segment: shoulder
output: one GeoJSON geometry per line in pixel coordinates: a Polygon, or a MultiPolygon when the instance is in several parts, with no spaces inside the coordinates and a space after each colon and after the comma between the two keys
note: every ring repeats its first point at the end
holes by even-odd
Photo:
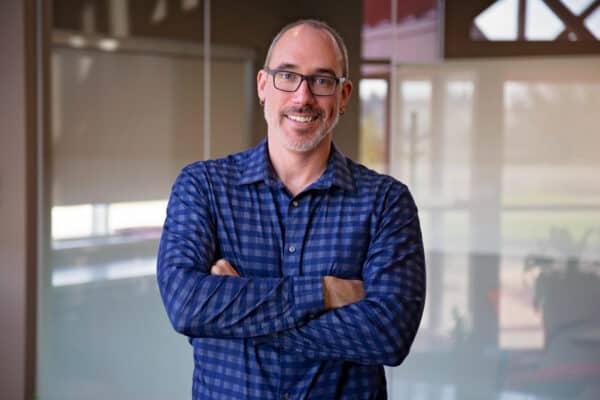
{"type": "Polygon", "coordinates": [[[357,191],[365,193],[372,193],[376,195],[388,195],[392,193],[396,195],[400,195],[404,193],[410,193],[407,185],[392,176],[375,171],[353,160],[346,158],[346,164],[353,178],[357,191]]]}
{"type": "Polygon", "coordinates": [[[232,154],[225,157],[207,160],[196,161],[185,166],[181,171],[177,180],[183,179],[192,180],[201,185],[226,185],[234,183],[238,181],[244,168],[244,165],[249,156],[252,148],[244,151],[232,154]]]}
{"type": "Polygon", "coordinates": [[[409,219],[418,214],[418,209],[413,197],[407,185],[394,177],[374,171],[359,163],[350,159],[346,158],[347,166],[351,172],[354,182],[356,196],[364,202],[371,203],[374,211],[373,217],[377,220],[386,216],[394,216],[402,220],[409,219]]]}

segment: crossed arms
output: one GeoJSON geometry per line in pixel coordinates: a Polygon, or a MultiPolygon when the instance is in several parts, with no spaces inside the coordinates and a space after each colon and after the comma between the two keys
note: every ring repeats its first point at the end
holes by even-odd
{"type": "Polygon", "coordinates": [[[211,213],[207,190],[197,178],[184,170],[173,186],[159,251],[157,277],[161,294],[170,320],[177,331],[191,337],[252,338],[258,341],[266,340],[282,349],[315,359],[351,361],[366,364],[399,365],[407,354],[419,324],[424,302],[425,278],[423,250],[416,209],[408,191],[400,185],[390,185],[381,212],[377,229],[368,250],[361,281],[345,280],[333,277],[299,276],[276,278],[242,277],[226,262],[212,259],[216,253],[216,224],[211,213]]]}
{"type": "MultiPolygon", "coordinates": [[[[338,278],[334,276],[322,276],[324,306],[327,311],[335,308],[339,308],[358,301],[364,298],[364,283],[360,280],[354,280],[338,278]]],[[[241,277],[235,268],[226,259],[220,259],[210,268],[210,275],[241,277]]]]}

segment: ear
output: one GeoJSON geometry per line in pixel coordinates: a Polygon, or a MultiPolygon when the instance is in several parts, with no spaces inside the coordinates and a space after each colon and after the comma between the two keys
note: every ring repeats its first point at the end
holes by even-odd
{"type": "Polygon", "coordinates": [[[262,69],[258,71],[257,78],[257,94],[260,102],[264,102],[265,96],[265,88],[267,81],[268,74],[262,69]]]}
{"type": "Polygon", "coordinates": [[[351,81],[347,80],[342,83],[341,93],[340,104],[340,109],[343,110],[345,109],[350,98],[351,92],[352,94],[353,85],[351,81]]]}

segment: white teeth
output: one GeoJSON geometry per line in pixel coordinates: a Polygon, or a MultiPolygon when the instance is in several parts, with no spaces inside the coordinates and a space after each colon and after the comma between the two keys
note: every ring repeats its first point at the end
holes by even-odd
{"type": "Polygon", "coordinates": [[[309,116],[305,117],[292,115],[288,115],[288,118],[292,119],[293,121],[302,122],[304,123],[309,122],[313,120],[313,117],[309,116]]]}

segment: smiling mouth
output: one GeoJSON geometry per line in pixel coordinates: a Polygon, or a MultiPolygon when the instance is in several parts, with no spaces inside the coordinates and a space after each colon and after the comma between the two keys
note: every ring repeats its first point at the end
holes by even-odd
{"type": "Polygon", "coordinates": [[[314,121],[318,118],[318,115],[301,116],[297,115],[292,115],[286,114],[286,117],[291,120],[297,122],[304,123],[308,123],[314,121]]]}

